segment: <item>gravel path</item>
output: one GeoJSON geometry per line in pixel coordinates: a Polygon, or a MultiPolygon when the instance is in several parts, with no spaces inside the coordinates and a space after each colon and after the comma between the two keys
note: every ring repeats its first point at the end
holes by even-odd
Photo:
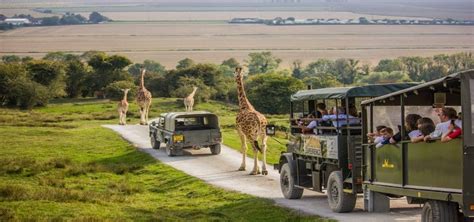
{"type": "Polygon", "coordinates": [[[147,126],[133,125],[126,126],[110,125],[103,126],[109,128],[115,131],[141,151],[145,152],[164,163],[195,177],[199,178],[210,184],[227,189],[274,200],[276,204],[310,214],[336,219],[340,221],[360,221],[367,222],[372,221],[376,222],[381,221],[420,221],[420,216],[421,208],[416,205],[407,205],[405,199],[397,199],[391,200],[391,213],[368,213],[363,211],[363,198],[359,196],[355,210],[351,213],[333,213],[329,208],[325,195],[305,190],[303,198],[299,200],[288,200],[283,197],[280,190],[278,171],[274,170],[272,165],[266,165],[270,173],[266,176],[252,176],[248,174],[253,166],[253,159],[247,158],[247,172],[237,171],[240,165],[241,158],[241,154],[237,151],[222,145],[221,155],[211,155],[209,149],[193,150],[186,150],[185,156],[168,157],[163,148],[159,150],[152,149],[149,140],[147,126]]]}

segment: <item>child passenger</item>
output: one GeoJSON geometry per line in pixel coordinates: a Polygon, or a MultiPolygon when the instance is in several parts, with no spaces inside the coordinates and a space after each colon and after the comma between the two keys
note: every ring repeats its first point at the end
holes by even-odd
{"type": "Polygon", "coordinates": [[[381,137],[377,137],[374,142],[375,144],[376,142],[376,148],[379,148],[386,144],[389,144],[391,139],[393,135],[393,129],[387,127],[381,130],[381,137]]]}
{"type": "Polygon", "coordinates": [[[420,118],[422,119],[417,120],[418,132],[416,133],[420,133],[418,135],[414,135],[414,137],[411,137],[411,142],[413,143],[417,143],[423,141],[424,141],[424,137],[431,134],[435,129],[435,126],[434,121],[427,117],[420,118]]]}
{"type": "Polygon", "coordinates": [[[378,137],[381,137],[382,135],[381,131],[385,128],[387,127],[383,125],[378,125],[380,126],[376,126],[376,131],[371,133],[368,133],[367,136],[370,142],[371,141],[376,141],[374,140],[378,137]]]}

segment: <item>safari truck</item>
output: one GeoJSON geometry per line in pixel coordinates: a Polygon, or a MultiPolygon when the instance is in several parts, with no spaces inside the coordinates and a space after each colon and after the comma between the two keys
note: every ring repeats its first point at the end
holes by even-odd
{"type": "Polygon", "coordinates": [[[180,112],[164,113],[160,115],[160,117],[152,121],[149,125],[149,135],[151,140],[151,144],[154,149],[159,149],[162,142],[166,145],[166,152],[168,156],[182,155],[183,149],[192,148],[196,149],[208,147],[213,155],[220,154],[222,137],[217,116],[212,113],[204,111],[195,111],[193,112],[180,112]]]}
{"type": "Polygon", "coordinates": [[[472,221],[474,216],[474,89],[474,70],[463,71],[429,82],[362,102],[363,124],[363,138],[362,145],[364,153],[363,172],[364,178],[363,187],[365,191],[365,208],[370,211],[388,211],[390,207],[387,196],[394,197],[406,196],[409,203],[418,204],[424,204],[422,211],[422,221],[472,221]],[[402,141],[396,144],[387,144],[377,148],[368,139],[366,134],[379,125],[395,128],[400,124],[401,138],[405,138],[408,133],[405,127],[404,117],[409,114],[417,114],[423,117],[429,117],[436,123],[441,121],[435,109],[443,106],[457,109],[462,120],[462,135],[447,142],[436,140],[414,143],[409,140],[402,141]]]}
{"type": "Polygon", "coordinates": [[[291,96],[290,111],[290,125],[291,132],[290,141],[287,145],[287,151],[282,153],[278,163],[274,167],[279,170],[281,190],[285,198],[292,199],[301,199],[304,189],[320,192],[326,190],[329,204],[333,212],[351,212],[356,204],[356,194],[362,192],[362,151],[361,136],[362,128],[359,116],[355,109],[359,107],[362,100],[383,95],[397,91],[416,85],[411,83],[405,84],[387,84],[352,87],[328,88],[309,90],[302,90],[291,96]],[[322,119],[309,119],[304,117],[316,111],[316,104],[324,103],[328,108],[333,106],[347,114],[352,114],[350,118],[339,119],[339,113],[334,113],[338,118],[332,120],[341,123],[335,126],[331,122],[325,125],[320,121],[313,131],[308,134],[303,134],[298,122],[304,122],[300,125],[306,125],[312,120],[318,121],[322,119]]]}

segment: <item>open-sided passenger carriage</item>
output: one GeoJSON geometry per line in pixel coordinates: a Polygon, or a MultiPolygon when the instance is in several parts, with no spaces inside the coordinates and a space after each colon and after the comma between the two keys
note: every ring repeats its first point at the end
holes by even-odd
{"type": "Polygon", "coordinates": [[[406,196],[410,203],[424,203],[422,215],[422,221],[462,221],[461,214],[466,219],[474,216],[474,74],[474,70],[469,70],[386,95],[362,102],[363,120],[363,134],[364,166],[363,170],[366,207],[370,211],[384,211],[389,209],[389,201],[386,195],[406,196]],[[402,139],[405,134],[404,117],[411,113],[416,113],[422,116],[427,116],[434,120],[439,120],[437,116],[432,114],[433,104],[452,107],[461,112],[463,134],[461,139],[456,139],[443,143],[439,140],[429,143],[424,142],[414,143],[403,141],[394,145],[385,145],[377,149],[374,144],[369,144],[366,133],[373,130],[376,125],[385,125],[395,127],[400,124],[402,139]]]}
{"type": "Polygon", "coordinates": [[[331,209],[336,212],[348,212],[354,209],[356,198],[356,194],[362,192],[362,155],[361,136],[362,128],[360,124],[352,124],[349,118],[342,120],[336,117],[335,121],[348,122],[335,126],[317,126],[315,131],[320,134],[301,134],[301,127],[296,124],[308,114],[314,112],[316,103],[324,103],[329,106],[344,107],[346,113],[350,114],[350,107],[359,107],[362,100],[387,94],[410,87],[416,84],[387,84],[353,87],[328,88],[311,90],[302,90],[291,96],[291,115],[290,119],[291,129],[291,138],[287,148],[287,152],[281,154],[280,161],[274,166],[280,171],[280,180],[282,192],[286,198],[291,199],[301,198],[304,188],[322,193],[325,188],[328,194],[328,199],[331,209]]]}

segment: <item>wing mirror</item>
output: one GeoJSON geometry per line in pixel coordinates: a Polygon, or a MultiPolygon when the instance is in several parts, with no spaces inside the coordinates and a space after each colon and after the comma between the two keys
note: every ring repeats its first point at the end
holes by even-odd
{"type": "Polygon", "coordinates": [[[266,135],[270,136],[274,136],[276,131],[276,129],[275,125],[267,125],[266,128],[266,135]]]}

